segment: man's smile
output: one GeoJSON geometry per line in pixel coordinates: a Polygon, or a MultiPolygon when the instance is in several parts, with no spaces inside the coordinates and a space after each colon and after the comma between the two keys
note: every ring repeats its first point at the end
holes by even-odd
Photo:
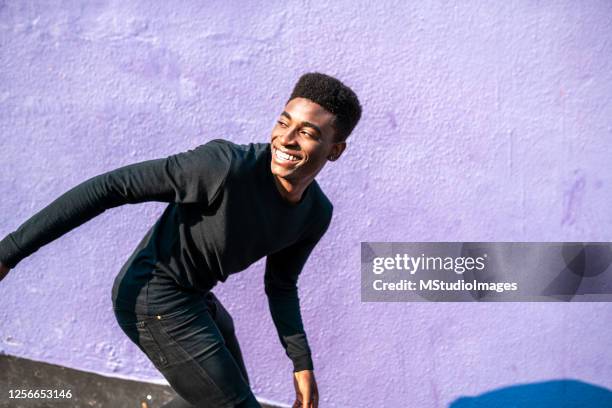
{"type": "Polygon", "coordinates": [[[273,154],[273,158],[276,163],[282,166],[294,166],[302,160],[296,153],[285,150],[282,150],[272,145],[273,154]]]}

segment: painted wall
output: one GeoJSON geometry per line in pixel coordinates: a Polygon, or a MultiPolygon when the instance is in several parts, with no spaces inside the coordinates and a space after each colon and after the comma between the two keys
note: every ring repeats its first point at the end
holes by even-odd
{"type": "MultiPolygon", "coordinates": [[[[612,3],[607,1],[507,2],[356,2],[344,0],[321,2],[143,2],[105,1],[69,3],[2,1],[0,7],[0,235],[4,236],[65,191],[88,178],[123,165],[173,154],[219,137],[243,143],[267,140],[275,119],[300,73],[316,70],[336,75],[357,91],[365,110],[344,157],[325,168],[318,179],[335,205],[334,221],[304,270],[300,283],[304,320],[315,355],[316,374],[324,407],[447,407],[463,395],[476,395],[515,385],[568,378],[612,389],[611,304],[368,304],[360,302],[360,241],[511,241],[612,241],[612,171],[612,3]]],[[[0,352],[115,376],[149,380],[162,378],[115,324],[109,292],[116,273],[165,205],[146,203],[112,209],[47,246],[22,262],[0,285],[0,352]]],[[[291,366],[276,338],[263,293],[263,266],[260,262],[215,290],[233,314],[256,394],[275,401],[292,402],[291,366]]]]}

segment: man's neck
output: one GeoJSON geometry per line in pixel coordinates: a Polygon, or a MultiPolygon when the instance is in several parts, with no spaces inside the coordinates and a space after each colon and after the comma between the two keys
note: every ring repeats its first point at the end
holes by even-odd
{"type": "Polygon", "coordinates": [[[313,180],[309,180],[308,182],[297,184],[292,183],[286,179],[274,175],[275,184],[279,192],[284,200],[292,204],[298,204],[301,200],[304,193],[306,189],[313,180]]]}

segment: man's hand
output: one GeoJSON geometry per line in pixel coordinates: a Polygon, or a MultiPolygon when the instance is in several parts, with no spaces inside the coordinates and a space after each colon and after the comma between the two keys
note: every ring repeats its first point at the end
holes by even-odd
{"type": "Polygon", "coordinates": [[[4,265],[0,262],[0,281],[2,281],[6,275],[7,275],[10,270],[11,269],[4,265]]]}
{"type": "Polygon", "coordinates": [[[312,370],[303,370],[294,373],[294,386],[296,393],[296,399],[292,407],[293,408],[317,408],[319,398],[317,384],[312,370]]]}

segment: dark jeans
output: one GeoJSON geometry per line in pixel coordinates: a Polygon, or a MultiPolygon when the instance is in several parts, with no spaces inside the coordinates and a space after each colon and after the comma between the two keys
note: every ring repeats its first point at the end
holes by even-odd
{"type": "Polygon", "coordinates": [[[114,311],[119,325],[127,335],[147,356],[166,379],[179,396],[163,407],[202,407],[213,408],[222,407],[243,408],[260,407],[249,386],[248,377],[238,342],[234,332],[233,322],[230,315],[212,292],[208,292],[199,302],[193,302],[189,306],[163,314],[151,315],[116,309],[114,311]]]}

